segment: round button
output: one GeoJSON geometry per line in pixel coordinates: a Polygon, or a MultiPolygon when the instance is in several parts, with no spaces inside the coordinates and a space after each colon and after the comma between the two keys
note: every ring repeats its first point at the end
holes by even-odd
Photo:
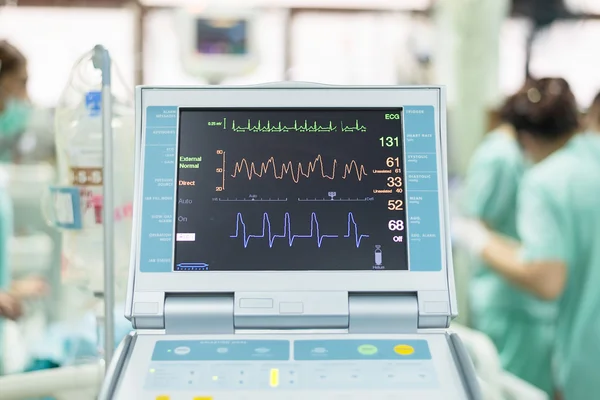
{"type": "Polygon", "coordinates": [[[413,354],[415,350],[414,349],[413,347],[408,345],[402,344],[401,344],[394,347],[394,350],[397,354],[406,356],[409,355],[413,354]]]}
{"type": "Polygon", "coordinates": [[[322,347],[318,347],[311,350],[312,353],[318,354],[322,354],[327,353],[327,349],[322,347]]]}
{"type": "Polygon", "coordinates": [[[377,347],[376,347],[373,345],[367,344],[365,344],[358,347],[358,349],[359,353],[363,355],[368,355],[368,356],[376,354],[378,351],[377,347]]]}
{"type": "Polygon", "coordinates": [[[191,350],[190,348],[185,346],[183,346],[175,348],[174,353],[181,356],[189,354],[191,350]]]}
{"type": "Polygon", "coordinates": [[[261,348],[257,348],[256,347],[255,352],[261,354],[265,354],[270,352],[270,349],[262,347],[261,348]]]}

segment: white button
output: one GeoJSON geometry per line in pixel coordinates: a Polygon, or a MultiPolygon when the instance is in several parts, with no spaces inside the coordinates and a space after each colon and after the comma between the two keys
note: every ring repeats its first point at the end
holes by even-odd
{"type": "Polygon", "coordinates": [[[191,350],[189,347],[181,346],[182,347],[178,347],[174,350],[175,354],[180,355],[185,355],[189,354],[191,350]]]}
{"type": "Polygon", "coordinates": [[[271,350],[267,348],[262,347],[264,348],[259,348],[255,349],[255,352],[262,354],[268,353],[271,350]]]}

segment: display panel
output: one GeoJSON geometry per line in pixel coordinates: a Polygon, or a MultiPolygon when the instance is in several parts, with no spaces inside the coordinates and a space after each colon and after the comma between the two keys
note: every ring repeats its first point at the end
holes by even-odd
{"type": "Polygon", "coordinates": [[[404,151],[402,109],[363,109],[355,109],[234,109],[180,109],[179,119],[176,218],[174,264],[175,271],[262,271],[285,270],[408,270],[407,226],[404,185],[404,151]]]}
{"type": "Polygon", "coordinates": [[[241,55],[247,53],[247,21],[237,19],[233,20],[221,19],[212,19],[200,18],[196,20],[196,48],[198,52],[202,54],[233,55],[241,55]]]}

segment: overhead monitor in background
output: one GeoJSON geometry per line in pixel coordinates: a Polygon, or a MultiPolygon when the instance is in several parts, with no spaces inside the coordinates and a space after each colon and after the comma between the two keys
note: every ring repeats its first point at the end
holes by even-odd
{"type": "Polygon", "coordinates": [[[247,44],[248,28],[248,21],[245,19],[210,19],[200,17],[196,19],[196,49],[199,54],[206,55],[245,55],[248,51],[247,44]]]}
{"type": "Polygon", "coordinates": [[[217,84],[229,77],[245,75],[253,71],[258,66],[258,58],[256,52],[256,26],[255,15],[251,10],[209,9],[202,9],[202,11],[192,11],[185,9],[180,9],[177,14],[176,24],[179,35],[179,41],[182,64],[186,73],[207,81],[211,84],[217,84]]]}

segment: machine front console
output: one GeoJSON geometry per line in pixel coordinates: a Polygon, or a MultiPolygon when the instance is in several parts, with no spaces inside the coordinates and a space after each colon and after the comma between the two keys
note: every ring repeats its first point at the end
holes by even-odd
{"type": "Polygon", "coordinates": [[[461,399],[478,398],[472,368],[458,339],[444,332],[451,317],[456,314],[446,223],[445,142],[444,98],[442,88],[365,88],[286,84],[244,87],[168,88],[140,88],[137,95],[139,140],[136,227],[139,234],[134,252],[127,313],[139,331],[124,341],[103,390],[103,399],[199,400],[254,399],[461,399]]]}
{"type": "Polygon", "coordinates": [[[460,400],[469,399],[445,335],[439,334],[419,338],[415,335],[347,335],[343,338],[337,335],[241,335],[222,337],[171,337],[167,338],[138,336],[133,353],[118,388],[119,399],[199,400],[312,399],[323,400],[362,399],[366,398],[380,400],[419,399],[437,400],[441,399],[460,400]]]}

